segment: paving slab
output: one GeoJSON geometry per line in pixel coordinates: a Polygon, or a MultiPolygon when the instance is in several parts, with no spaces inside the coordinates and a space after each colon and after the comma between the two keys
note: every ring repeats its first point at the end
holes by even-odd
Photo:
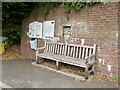
{"type": "Polygon", "coordinates": [[[116,88],[117,86],[117,85],[111,82],[106,81],[102,82],[93,80],[92,82],[92,80],[89,82],[84,82],[79,80],[75,80],[74,78],[69,77],[65,75],[60,74],[50,70],[43,68],[35,66],[34,66],[31,64],[32,60],[3,60],[2,65],[2,82],[7,83],[5,84],[9,85],[14,88],[116,88]]]}

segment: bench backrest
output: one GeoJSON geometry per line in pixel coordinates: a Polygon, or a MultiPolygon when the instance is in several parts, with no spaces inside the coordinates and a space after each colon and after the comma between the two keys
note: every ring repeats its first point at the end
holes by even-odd
{"type": "Polygon", "coordinates": [[[75,44],[69,44],[65,43],[67,44],[61,43],[54,43],[46,42],[45,47],[46,45],[45,51],[44,52],[57,54],[62,55],[68,56],[76,58],[84,59],[91,55],[96,53],[96,44],[94,44],[94,46],[79,45],[75,44]]]}

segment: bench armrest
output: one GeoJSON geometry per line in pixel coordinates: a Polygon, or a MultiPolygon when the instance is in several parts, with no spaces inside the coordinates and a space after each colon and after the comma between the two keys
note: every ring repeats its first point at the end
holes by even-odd
{"type": "Polygon", "coordinates": [[[45,46],[44,46],[36,49],[36,55],[39,51],[40,50],[45,48],[45,46]]]}
{"type": "Polygon", "coordinates": [[[44,46],[42,47],[35,49],[37,50],[44,49],[46,47],[44,46]]]}
{"type": "Polygon", "coordinates": [[[87,66],[88,65],[92,65],[94,63],[95,59],[95,54],[93,54],[91,55],[86,58],[85,58],[87,66]]]}

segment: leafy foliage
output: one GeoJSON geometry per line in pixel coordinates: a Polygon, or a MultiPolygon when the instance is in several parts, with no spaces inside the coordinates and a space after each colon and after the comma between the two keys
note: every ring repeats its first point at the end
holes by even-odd
{"type": "Polygon", "coordinates": [[[2,3],[2,7],[3,21],[3,25],[5,25],[9,23],[21,24],[22,19],[29,15],[30,11],[33,9],[35,4],[33,3],[28,3],[30,2],[24,3],[26,2],[22,3],[24,2],[4,2],[2,3]]]}
{"type": "Polygon", "coordinates": [[[3,36],[8,37],[7,42],[8,45],[17,44],[15,43],[20,43],[21,39],[22,31],[21,25],[23,18],[26,18],[24,17],[29,16],[30,11],[32,10],[35,4],[31,3],[14,2],[13,2],[3,2],[2,5],[2,17],[3,15],[2,20],[2,28],[3,26],[2,34],[3,36]]]}
{"type": "MultiPolygon", "coordinates": [[[[33,3],[29,2],[3,2],[2,5],[2,17],[3,15],[2,19],[3,35],[3,36],[8,37],[8,44],[12,45],[10,44],[20,43],[21,38],[20,40],[20,38],[22,34],[21,31],[22,33],[21,25],[22,21],[25,17],[29,16],[29,15],[33,9],[38,8],[40,5],[43,9],[44,7],[45,12],[44,17],[46,18],[49,13],[49,9],[50,11],[51,9],[56,7],[62,4],[65,8],[65,12],[71,13],[69,12],[73,9],[74,9],[79,11],[82,8],[86,6],[90,6],[95,4],[99,4],[99,2],[87,2],[89,3],[85,2],[31,2],[33,3]]],[[[101,0],[102,2],[107,0],[101,0]]],[[[67,19],[69,20],[69,18],[67,15],[67,19]]]]}
{"type": "Polygon", "coordinates": [[[60,2],[46,2],[48,3],[43,3],[43,7],[45,8],[45,12],[44,14],[45,20],[48,14],[49,14],[49,10],[51,10],[53,8],[57,7],[63,3],[60,2]]]}
{"type": "Polygon", "coordinates": [[[8,24],[4,30],[3,32],[3,36],[7,36],[8,37],[7,42],[8,47],[10,45],[21,43],[20,42],[22,33],[21,26],[14,24],[8,24]]]}
{"type": "Polygon", "coordinates": [[[91,6],[95,4],[100,4],[102,2],[66,2],[65,4],[64,2],[65,12],[71,13],[69,12],[73,9],[78,11],[87,6],[91,6]]]}

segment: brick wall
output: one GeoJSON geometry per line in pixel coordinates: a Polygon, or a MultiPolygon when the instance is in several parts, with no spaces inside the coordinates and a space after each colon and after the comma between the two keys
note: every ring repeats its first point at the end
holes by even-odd
{"type": "MultiPolygon", "coordinates": [[[[104,64],[100,64],[97,59],[96,64],[96,70],[104,74],[110,75],[109,71],[108,73],[107,65],[111,65],[112,67],[112,72],[113,76],[116,76],[118,72],[118,3],[109,3],[105,5],[95,5],[88,8],[86,7],[84,8],[80,11],[74,11],[73,9],[69,15],[68,14],[69,20],[68,22],[67,16],[64,12],[64,10],[62,6],[58,7],[60,8],[55,8],[51,10],[49,16],[48,14],[47,20],[55,20],[55,35],[56,37],[60,37],[60,42],[63,42],[63,25],[70,24],[72,29],[71,34],[69,41],[71,43],[75,43],[80,44],[80,39],[85,39],[85,44],[89,45],[93,45],[94,43],[98,45],[98,50],[97,55],[98,53],[98,59],[102,59],[104,60],[104,64]]],[[[44,17],[44,10],[43,10],[40,8],[38,8],[37,12],[37,17],[34,17],[34,14],[35,10],[33,11],[29,17],[24,20],[22,24],[23,32],[22,38],[21,41],[21,53],[24,57],[25,56],[32,58],[35,58],[35,51],[30,49],[29,43],[29,39],[26,33],[28,32],[28,27],[29,23],[35,20],[39,21],[41,22],[45,20],[44,17]]],[[[39,43],[39,47],[43,46],[43,42],[40,38],[38,42],[39,43]]]]}

